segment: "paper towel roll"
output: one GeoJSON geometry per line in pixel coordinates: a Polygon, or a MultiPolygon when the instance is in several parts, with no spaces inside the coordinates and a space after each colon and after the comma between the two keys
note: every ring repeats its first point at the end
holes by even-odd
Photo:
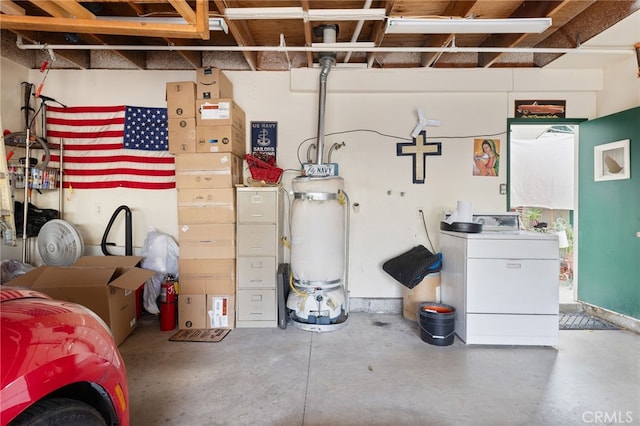
{"type": "Polygon", "coordinates": [[[458,222],[473,222],[473,214],[472,203],[469,201],[457,201],[458,222]]]}
{"type": "Polygon", "coordinates": [[[464,222],[468,223],[473,222],[473,214],[472,203],[469,201],[457,201],[457,209],[449,216],[445,222],[449,224],[456,222],[464,222]]]}

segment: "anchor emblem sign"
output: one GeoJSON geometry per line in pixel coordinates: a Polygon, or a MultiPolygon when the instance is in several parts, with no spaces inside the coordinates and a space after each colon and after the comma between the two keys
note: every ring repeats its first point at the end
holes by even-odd
{"type": "Polygon", "coordinates": [[[277,122],[251,122],[251,154],[265,161],[267,160],[267,157],[273,157],[273,161],[276,159],[277,141],[277,122]]]}

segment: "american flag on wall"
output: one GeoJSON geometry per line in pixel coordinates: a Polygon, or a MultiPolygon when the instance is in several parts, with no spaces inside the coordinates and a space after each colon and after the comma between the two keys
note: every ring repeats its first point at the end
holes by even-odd
{"type": "MultiPolygon", "coordinates": [[[[155,108],[124,106],[98,106],[60,107],[47,106],[46,116],[47,140],[53,147],[62,142],[63,150],[63,188],[79,189],[129,188],[144,189],[175,189],[175,165],[173,155],[168,152],[167,108],[155,108]]],[[[55,164],[61,160],[57,152],[51,152],[51,162],[55,164]]]]}

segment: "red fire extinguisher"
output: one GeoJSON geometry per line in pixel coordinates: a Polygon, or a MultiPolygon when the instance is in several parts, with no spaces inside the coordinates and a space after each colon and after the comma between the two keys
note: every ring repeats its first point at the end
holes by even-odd
{"type": "Polygon", "coordinates": [[[176,325],[176,285],[174,277],[170,274],[167,274],[164,281],[161,285],[160,300],[160,327],[161,331],[170,331],[175,329],[176,325]]]}

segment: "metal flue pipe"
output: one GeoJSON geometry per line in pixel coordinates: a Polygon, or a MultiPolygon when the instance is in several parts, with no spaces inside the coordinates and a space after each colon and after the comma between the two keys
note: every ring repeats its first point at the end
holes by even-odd
{"type": "MultiPolygon", "coordinates": [[[[324,137],[324,125],[325,117],[326,95],[326,89],[327,81],[331,66],[335,64],[336,60],[336,53],[334,52],[320,53],[320,62],[322,66],[319,79],[319,96],[318,119],[317,147],[316,152],[316,164],[323,164],[324,137]]],[[[321,27],[324,43],[335,43],[337,30],[337,25],[326,25],[321,27]]]]}
{"type": "Polygon", "coordinates": [[[322,69],[320,73],[319,96],[318,119],[317,141],[316,158],[316,164],[323,164],[324,136],[324,123],[325,117],[326,95],[326,85],[329,72],[331,67],[335,61],[335,60],[329,57],[325,57],[321,59],[322,69]]]}

